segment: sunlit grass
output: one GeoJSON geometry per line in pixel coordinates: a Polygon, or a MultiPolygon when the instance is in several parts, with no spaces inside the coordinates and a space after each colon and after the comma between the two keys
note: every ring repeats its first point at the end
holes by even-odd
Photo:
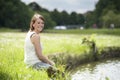
{"type": "Polygon", "coordinates": [[[93,35],[94,37],[94,39],[96,43],[97,47],[111,47],[109,46],[114,47],[112,46],[119,47],[120,45],[120,41],[119,43],[120,38],[119,36],[105,35],[93,34],[91,35],[79,35],[75,34],[77,35],[73,34],[54,34],[44,33],[43,35],[42,33],[42,38],[41,38],[43,43],[42,43],[44,47],[43,47],[44,49],[43,50],[45,54],[54,53],[72,53],[76,54],[75,53],[79,54],[84,52],[86,50],[86,46],[82,44],[82,39],[85,37],[91,37],[93,35]]]}
{"type": "Polygon", "coordinates": [[[67,34],[80,34],[78,35],[85,34],[97,34],[95,33],[106,35],[104,34],[111,35],[116,35],[120,36],[120,28],[116,29],[85,29],[81,30],[79,29],[75,29],[61,30],[53,30],[55,29],[49,30],[44,30],[44,32],[50,33],[54,33],[67,34]]]}
{"type": "Polygon", "coordinates": [[[0,76],[1,79],[4,80],[10,80],[8,79],[12,80],[10,79],[15,80],[33,80],[35,79],[40,80],[38,79],[48,80],[48,78],[45,71],[41,71],[39,72],[31,69],[27,69],[24,63],[23,62],[24,54],[23,56],[24,50],[23,52],[24,44],[24,39],[25,33],[0,33],[0,71],[1,75],[2,73],[4,74],[0,76]]]}
{"type": "MultiPolygon", "coordinates": [[[[24,41],[26,34],[27,33],[16,32],[12,33],[10,32],[0,32],[0,72],[0,79],[7,80],[8,79],[17,80],[49,80],[49,79],[45,71],[38,71],[31,69],[26,68],[26,66],[23,61],[24,57],[24,41]],[[1,76],[1,75],[5,75],[3,76],[1,76]]],[[[47,33],[43,33],[39,35],[41,35],[41,39],[43,51],[43,53],[47,55],[60,53],[71,54],[80,54],[84,52],[87,48],[86,46],[82,44],[82,39],[85,37],[89,37],[92,35],[88,35],[72,34],[55,34],[47,33]]],[[[95,33],[94,38],[96,41],[97,46],[99,47],[116,46],[120,46],[120,38],[119,36],[105,35],[96,34],[95,33]]]]}

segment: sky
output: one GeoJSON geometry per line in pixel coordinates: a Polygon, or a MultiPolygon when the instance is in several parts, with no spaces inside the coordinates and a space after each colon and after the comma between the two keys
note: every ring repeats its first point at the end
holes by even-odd
{"type": "Polygon", "coordinates": [[[52,10],[57,9],[59,11],[63,11],[64,10],[68,12],[69,13],[74,12],[72,11],[79,13],[84,13],[88,11],[91,11],[95,9],[95,4],[99,1],[97,0],[20,0],[26,4],[28,4],[32,2],[37,2],[40,6],[49,10],[50,11],[54,11],[52,10]]]}

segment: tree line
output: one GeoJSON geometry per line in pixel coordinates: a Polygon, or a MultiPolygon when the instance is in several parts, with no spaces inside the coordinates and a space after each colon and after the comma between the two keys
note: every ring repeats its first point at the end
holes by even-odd
{"type": "Polygon", "coordinates": [[[61,12],[60,12],[56,9],[55,9],[52,11],[48,11],[48,10],[43,8],[36,3],[37,2],[33,2],[28,5],[32,10],[41,14],[43,14],[44,18],[45,16],[46,22],[49,22],[49,24],[46,24],[47,28],[53,28],[53,26],[58,25],[83,25],[85,21],[85,18],[83,14],[79,14],[75,12],[73,12],[70,14],[65,11],[65,10],[61,12]],[[53,22],[50,22],[51,21],[53,22]]]}
{"type": "Polygon", "coordinates": [[[120,3],[120,0],[99,0],[97,4],[96,3],[96,7],[94,11],[88,16],[90,16],[90,20],[91,19],[94,21],[90,23],[95,23],[101,28],[109,28],[110,26],[110,24],[114,24],[116,28],[120,28],[120,5],[119,7],[120,3]],[[91,17],[92,15],[94,17],[91,17]]]}
{"type": "Polygon", "coordinates": [[[95,23],[98,29],[99,28],[109,28],[110,24],[114,24],[116,28],[120,28],[120,9],[119,4],[120,6],[120,1],[118,0],[100,0],[96,3],[96,7],[94,11],[89,11],[83,14],[77,13],[76,12],[68,13],[64,10],[65,11],[60,12],[56,9],[55,9],[52,11],[46,10],[48,9],[43,8],[35,2],[33,2],[27,5],[19,0],[0,0],[0,27],[10,28],[15,29],[21,29],[22,31],[24,30],[28,30],[31,17],[32,17],[35,12],[39,13],[43,15],[45,19],[45,28],[48,29],[52,29],[54,26],[59,25],[82,25],[86,28],[91,28],[95,23]]]}

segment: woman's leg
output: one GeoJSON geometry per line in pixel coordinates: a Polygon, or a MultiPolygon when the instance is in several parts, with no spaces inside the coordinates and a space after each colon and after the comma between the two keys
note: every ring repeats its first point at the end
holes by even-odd
{"type": "Polygon", "coordinates": [[[39,62],[35,64],[34,63],[33,68],[38,70],[43,69],[49,69],[47,68],[51,67],[51,65],[43,62],[39,62]]]}

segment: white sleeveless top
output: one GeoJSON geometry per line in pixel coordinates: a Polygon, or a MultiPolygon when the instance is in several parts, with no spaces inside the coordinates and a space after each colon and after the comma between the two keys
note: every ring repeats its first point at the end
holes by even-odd
{"type": "Polygon", "coordinates": [[[35,63],[40,62],[41,62],[37,56],[36,53],[35,48],[32,42],[31,41],[30,37],[32,37],[30,36],[36,32],[31,32],[29,31],[26,36],[25,40],[24,53],[25,51],[24,56],[24,61],[27,65],[29,67],[34,65],[35,63]]]}

